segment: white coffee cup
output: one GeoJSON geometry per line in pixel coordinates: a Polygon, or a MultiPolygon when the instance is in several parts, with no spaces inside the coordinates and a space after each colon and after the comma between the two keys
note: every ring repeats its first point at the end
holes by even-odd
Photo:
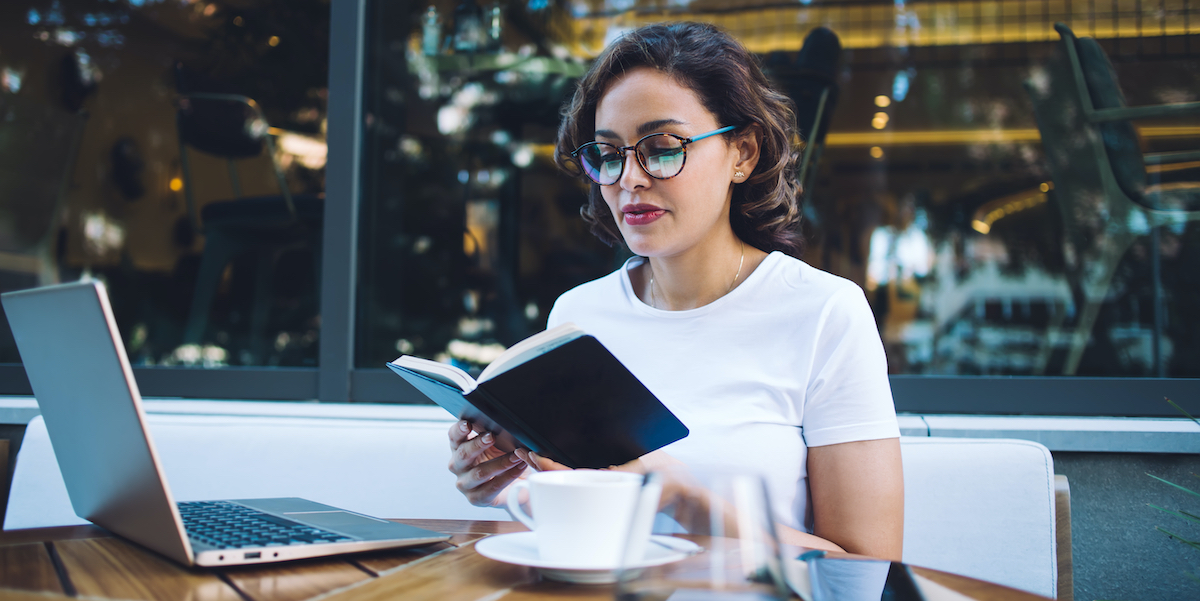
{"type": "Polygon", "coordinates": [[[511,514],[535,532],[540,559],[563,567],[613,569],[619,567],[628,545],[628,557],[643,558],[649,538],[662,487],[656,483],[643,486],[644,476],[634,473],[580,469],[582,470],[539,472],[515,483],[508,492],[507,506],[511,514]],[[520,508],[520,489],[528,488],[532,517],[520,508]]]}

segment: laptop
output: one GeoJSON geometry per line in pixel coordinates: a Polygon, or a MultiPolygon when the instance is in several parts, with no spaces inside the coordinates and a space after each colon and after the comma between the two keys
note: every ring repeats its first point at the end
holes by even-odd
{"type": "Polygon", "coordinates": [[[74,511],[82,518],[186,565],[215,566],[253,564],[429,544],[449,540],[449,536],[297,498],[223,500],[176,503],[166,480],[145,419],[141,398],[102,282],[86,281],[2,294],[0,298],[57,457],[74,511]]]}

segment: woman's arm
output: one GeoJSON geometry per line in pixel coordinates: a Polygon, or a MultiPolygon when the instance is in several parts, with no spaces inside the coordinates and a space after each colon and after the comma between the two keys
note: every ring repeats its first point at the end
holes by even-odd
{"type": "Polygon", "coordinates": [[[845,550],[839,546],[827,540],[814,535],[784,525],[777,522],[776,527],[781,544],[803,547],[810,549],[818,549],[828,551],[844,552],[845,550]]]}
{"type": "Polygon", "coordinates": [[[899,438],[853,442],[808,448],[807,468],[814,520],[814,535],[838,546],[847,552],[898,561],[902,558],[904,503],[902,466],[899,438]]]}

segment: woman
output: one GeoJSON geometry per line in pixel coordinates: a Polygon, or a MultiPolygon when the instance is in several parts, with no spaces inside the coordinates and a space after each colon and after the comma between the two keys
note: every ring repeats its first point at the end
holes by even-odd
{"type": "MultiPolygon", "coordinates": [[[[715,466],[760,472],[766,477],[785,542],[900,560],[903,522],[903,489],[897,427],[882,346],[868,305],[860,287],[800,262],[799,203],[792,144],[796,121],[787,98],[771,89],[752,55],[736,41],[708,24],[678,23],[643,27],[616,40],[583,76],[557,136],[561,167],[592,180],[589,202],[581,213],[601,240],[625,243],[636,256],[615,273],[564,293],[550,314],[549,327],[571,321],[599,339],[689,427],[692,435],[622,468],[642,470],[680,463],[698,472],[715,466]]],[[[459,476],[458,487],[476,505],[500,504],[505,488],[529,467],[540,470],[563,467],[522,449],[508,455],[494,449],[491,434],[473,435],[471,425],[460,421],[451,431],[451,471],[459,476]]]]}

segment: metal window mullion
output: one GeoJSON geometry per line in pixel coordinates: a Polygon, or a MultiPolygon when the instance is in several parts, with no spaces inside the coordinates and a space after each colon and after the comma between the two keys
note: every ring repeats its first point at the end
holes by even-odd
{"type": "Polygon", "coordinates": [[[328,124],[328,161],[326,167],[326,195],[325,199],[321,288],[321,329],[317,399],[327,402],[353,400],[352,382],[357,274],[357,226],[360,201],[360,171],[362,147],[361,119],[363,90],[366,0],[332,0],[330,7],[330,46],[327,120],[328,124]]]}

